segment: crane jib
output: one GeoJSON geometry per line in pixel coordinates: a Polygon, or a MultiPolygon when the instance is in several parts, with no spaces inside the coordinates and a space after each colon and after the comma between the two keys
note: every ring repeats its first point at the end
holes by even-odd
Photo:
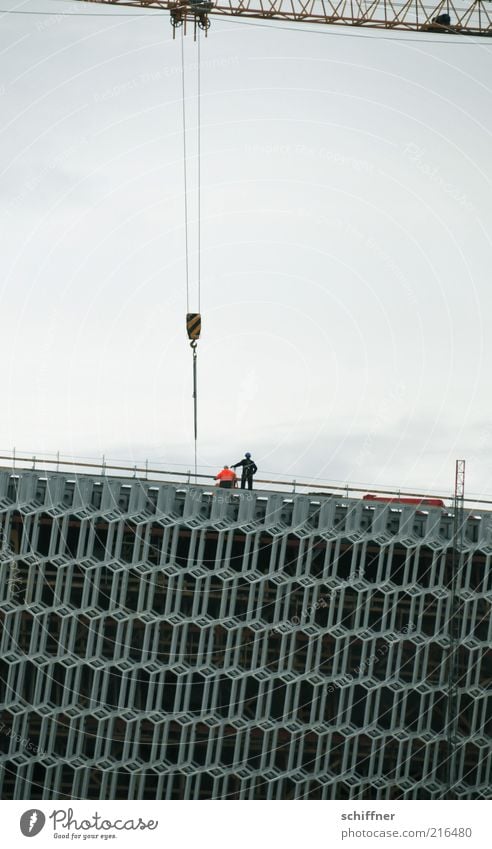
{"type": "Polygon", "coordinates": [[[402,3],[395,4],[386,0],[374,0],[368,2],[341,0],[312,0],[308,3],[303,0],[248,0],[247,4],[239,0],[220,0],[214,3],[209,0],[88,0],[94,2],[147,9],[156,8],[169,11],[174,31],[179,27],[185,34],[188,22],[192,25],[195,38],[201,29],[207,34],[211,16],[224,16],[302,24],[320,24],[382,29],[409,32],[492,37],[492,12],[490,0],[465,0],[459,3],[454,0],[407,0],[402,3]]]}

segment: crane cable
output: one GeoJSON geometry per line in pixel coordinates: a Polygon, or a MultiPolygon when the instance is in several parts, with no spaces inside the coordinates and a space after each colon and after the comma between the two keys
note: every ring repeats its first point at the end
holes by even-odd
{"type": "Polygon", "coordinates": [[[183,166],[184,188],[184,206],[185,228],[185,263],[186,285],[186,296],[187,312],[189,312],[189,257],[188,234],[188,199],[187,176],[187,158],[186,135],[186,105],[185,82],[184,55],[184,35],[182,29],[181,34],[181,66],[182,88],[182,126],[183,148],[183,166]]]}
{"type": "Polygon", "coordinates": [[[186,132],[186,102],[184,48],[184,26],[181,33],[182,111],[183,137],[184,204],[185,226],[185,264],[186,286],[186,304],[187,308],[186,319],[187,332],[193,356],[193,400],[194,404],[193,413],[194,439],[194,469],[195,483],[197,479],[197,449],[198,427],[197,384],[197,342],[200,337],[201,327],[201,317],[200,313],[201,303],[201,133],[200,129],[201,119],[200,103],[201,97],[200,58],[200,34],[198,29],[197,97],[197,200],[198,204],[197,219],[197,234],[198,238],[197,253],[197,293],[198,313],[190,312],[189,238],[187,162],[186,132]]]}
{"type": "Polygon", "coordinates": [[[197,31],[197,51],[198,55],[197,72],[197,183],[198,229],[198,255],[197,260],[198,264],[197,271],[198,297],[198,311],[200,314],[201,304],[201,79],[200,34],[200,28],[197,31]]]}

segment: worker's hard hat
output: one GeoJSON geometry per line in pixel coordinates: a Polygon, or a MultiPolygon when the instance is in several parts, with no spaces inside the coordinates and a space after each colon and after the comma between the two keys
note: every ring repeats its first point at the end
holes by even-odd
{"type": "Polygon", "coordinates": [[[252,455],[248,452],[246,452],[245,455],[245,457],[249,459],[251,456],[252,455]]]}

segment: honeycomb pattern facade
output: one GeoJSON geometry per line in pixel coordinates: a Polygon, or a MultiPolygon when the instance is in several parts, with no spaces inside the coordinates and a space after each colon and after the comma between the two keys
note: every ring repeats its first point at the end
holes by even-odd
{"type": "Polygon", "coordinates": [[[458,641],[453,746],[448,736],[449,578],[452,561],[453,515],[445,509],[379,503],[333,496],[230,491],[121,478],[0,470],[0,614],[2,621],[1,663],[0,776],[2,798],[29,799],[220,799],[438,799],[447,796],[447,761],[451,755],[455,798],[491,799],[491,771],[492,513],[467,513],[461,554],[456,568],[458,641]]]}

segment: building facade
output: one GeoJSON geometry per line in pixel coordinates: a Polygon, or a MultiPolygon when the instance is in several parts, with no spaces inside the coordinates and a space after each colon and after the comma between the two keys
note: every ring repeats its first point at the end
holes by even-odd
{"type": "Polygon", "coordinates": [[[492,513],[467,512],[459,553],[454,553],[452,509],[389,504],[319,494],[297,495],[265,491],[241,492],[115,477],[0,470],[0,615],[2,622],[1,663],[0,780],[3,799],[491,799],[492,643],[492,513]]]}

